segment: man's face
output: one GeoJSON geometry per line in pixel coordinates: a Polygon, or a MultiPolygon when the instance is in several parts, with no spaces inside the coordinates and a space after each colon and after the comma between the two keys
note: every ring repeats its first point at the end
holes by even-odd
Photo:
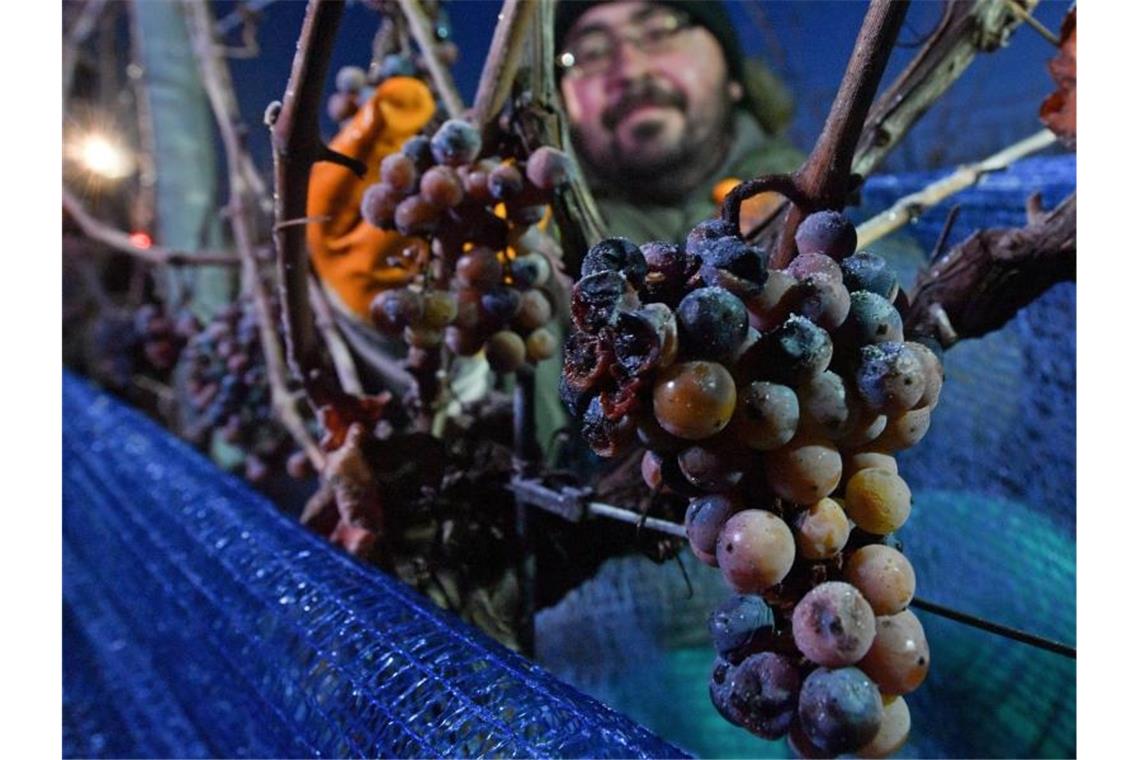
{"type": "Polygon", "coordinates": [[[618,2],[599,4],[582,15],[567,34],[564,49],[573,55],[575,62],[562,79],[561,87],[576,145],[584,160],[600,173],[632,178],[658,176],[695,159],[711,146],[720,146],[727,137],[732,101],[738,90],[730,88],[724,54],[715,37],[704,27],[693,25],[677,11],[647,2],[618,2]]]}

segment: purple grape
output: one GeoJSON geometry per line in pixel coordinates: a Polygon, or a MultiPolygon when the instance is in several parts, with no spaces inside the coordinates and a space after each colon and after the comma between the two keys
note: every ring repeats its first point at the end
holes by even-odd
{"type": "Polygon", "coordinates": [[[715,554],[718,536],[722,527],[737,509],[738,505],[726,496],[716,495],[709,495],[693,499],[690,503],[685,516],[686,534],[695,548],[707,554],[715,554]]]}
{"type": "Polygon", "coordinates": [[[811,214],[804,219],[796,231],[795,238],[796,247],[800,254],[811,253],[820,253],[838,261],[854,253],[857,243],[857,232],[851,221],[838,211],[826,210],[811,214]]]}
{"type": "Polygon", "coordinates": [[[494,322],[500,324],[507,322],[518,312],[521,301],[521,297],[519,291],[513,288],[504,286],[497,286],[481,296],[480,305],[485,314],[494,322]]]}
{"type": "Polygon", "coordinates": [[[708,247],[716,240],[727,237],[738,238],[737,231],[735,227],[717,216],[699,223],[692,229],[687,237],[685,249],[692,256],[703,257],[708,247]]]}
{"type": "Polygon", "coordinates": [[[925,379],[923,363],[916,353],[901,343],[888,342],[864,346],[860,349],[859,362],[855,371],[855,381],[860,397],[871,410],[897,414],[913,408],[925,391],[925,379]]]}
{"type": "Polygon", "coordinates": [[[882,699],[874,682],[858,668],[848,667],[832,670],[822,667],[815,670],[804,680],[799,698],[798,715],[801,727],[812,743],[826,752],[836,754],[853,752],[875,738],[883,717],[882,699]]]}
{"type": "Polygon", "coordinates": [[[903,338],[903,326],[901,317],[893,305],[879,294],[867,291],[856,291],[850,294],[850,309],[839,333],[843,342],[849,346],[860,346],[888,342],[901,342],[903,338]]]}
{"type": "Polygon", "coordinates": [[[432,151],[431,139],[422,135],[417,135],[406,140],[402,147],[401,152],[413,161],[420,175],[435,164],[435,160],[432,151]]]}
{"type": "Polygon", "coordinates": [[[678,328],[684,350],[687,356],[721,362],[730,361],[748,334],[748,314],[741,300],[723,288],[707,287],[692,291],[681,302],[676,311],[678,328]]]}
{"type": "Polygon", "coordinates": [[[703,265],[727,271],[733,274],[747,279],[759,286],[763,284],[767,277],[767,256],[763,250],[745,243],[742,239],[734,236],[726,236],[709,241],[701,247],[702,252],[699,256],[703,265]]]}
{"type": "Polygon", "coordinates": [[[478,155],[483,143],[479,131],[470,123],[460,119],[450,119],[442,124],[431,139],[431,149],[436,162],[454,167],[472,163],[478,155]]]}
{"type": "Polygon", "coordinates": [[[761,597],[753,595],[742,595],[738,594],[731,597],[720,605],[708,616],[707,623],[714,647],[721,656],[730,657],[735,652],[770,634],[773,623],[772,611],[761,597]]]}
{"type": "Polygon", "coordinates": [[[740,719],[740,725],[764,739],[778,739],[787,733],[796,715],[801,686],[801,676],[795,663],[791,658],[771,652],[750,655],[732,670],[731,677],[731,690],[729,700],[740,719]]]}
{"type": "Polygon", "coordinates": [[[698,444],[689,447],[678,455],[677,462],[686,479],[695,487],[704,492],[719,493],[727,492],[740,483],[744,475],[741,460],[725,447],[715,448],[698,444]]]}
{"type": "Polygon", "coordinates": [[[827,332],[803,316],[793,315],[770,332],[764,334],[761,340],[747,352],[743,358],[750,370],[763,378],[794,387],[803,383],[827,369],[832,359],[833,345],[827,332]]]}
{"type": "Polygon", "coordinates": [[[673,306],[683,297],[686,283],[699,267],[699,259],[686,253],[680,246],[662,241],[653,241],[642,244],[640,250],[646,260],[647,270],[644,286],[646,300],[650,302],[662,302],[673,306]]]}
{"type": "Polygon", "coordinates": [[[898,291],[899,283],[897,276],[882,257],[867,251],[860,251],[840,262],[844,283],[850,292],[866,291],[874,293],[889,301],[893,300],[898,291]]]}

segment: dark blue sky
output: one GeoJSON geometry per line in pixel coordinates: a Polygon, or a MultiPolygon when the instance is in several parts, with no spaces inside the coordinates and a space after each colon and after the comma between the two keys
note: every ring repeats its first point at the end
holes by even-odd
{"type": "MultiPolygon", "coordinates": [[[[1013,36],[1007,48],[980,58],[892,155],[886,169],[908,170],[955,164],[986,155],[1038,129],[1037,107],[1053,87],[1044,65],[1053,52],[1050,44],[1024,25],[1013,36]]],[[[861,22],[866,4],[852,0],[784,0],[777,2],[740,1],[728,3],[747,54],[764,56],[796,93],[796,115],[788,135],[805,150],[810,149],[827,112],[861,22]]],[[[283,94],[306,4],[298,0],[280,0],[266,7],[258,36],[263,54],[254,60],[232,60],[232,69],[247,124],[259,126],[265,106],[283,94]]],[[[489,0],[453,0],[447,4],[462,57],[452,72],[466,103],[472,100],[501,2],[489,0]]],[[[378,15],[357,1],[347,7],[330,71],[346,64],[367,64],[378,15]]],[[[940,13],[940,2],[921,0],[913,3],[899,41],[914,46],[932,29],[940,13]]],[[[1049,29],[1058,29],[1069,2],[1043,0],[1035,14],[1049,29]]],[[[269,166],[268,137],[263,130],[253,129],[252,148],[260,165],[269,166]]],[[[903,69],[911,49],[899,47],[892,57],[886,79],[903,69]]],[[[235,3],[219,2],[219,14],[229,13],[235,3]]],[[[331,134],[334,125],[325,117],[325,130],[331,134]]]]}

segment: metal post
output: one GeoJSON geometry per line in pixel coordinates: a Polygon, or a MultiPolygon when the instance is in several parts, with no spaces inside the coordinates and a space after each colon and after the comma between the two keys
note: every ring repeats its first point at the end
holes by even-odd
{"type": "MultiPolygon", "coordinates": [[[[528,505],[516,496],[515,503],[515,525],[518,548],[517,574],[520,594],[518,637],[521,652],[528,657],[534,656],[534,617],[536,602],[536,561],[529,526],[528,505]]],[[[533,367],[525,365],[516,372],[513,413],[514,435],[514,467],[516,477],[530,477],[534,475],[541,457],[536,435],[535,404],[535,376],[533,367]]]]}

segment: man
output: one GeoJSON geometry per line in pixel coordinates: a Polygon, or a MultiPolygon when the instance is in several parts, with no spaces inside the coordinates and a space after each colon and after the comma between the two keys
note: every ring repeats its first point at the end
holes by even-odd
{"type": "Polygon", "coordinates": [[[682,240],[696,223],[714,214],[726,181],[795,170],[804,156],[785,140],[772,135],[787,110],[779,101],[780,86],[756,71],[748,77],[739,42],[724,6],[718,2],[582,2],[563,0],[557,5],[555,27],[561,90],[579,160],[610,232],[641,242],[651,239],[682,240]]]}

